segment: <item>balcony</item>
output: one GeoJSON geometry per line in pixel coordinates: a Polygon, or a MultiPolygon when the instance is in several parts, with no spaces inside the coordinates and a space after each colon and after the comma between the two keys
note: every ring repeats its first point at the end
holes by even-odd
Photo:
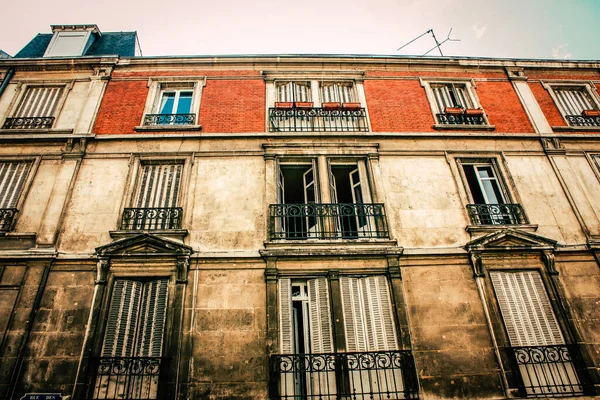
{"type": "Polygon", "coordinates": [[[89,399],[115,400],[120,399],[137,399],[156,400],[165,398],[164,385],[167,369],[167,359],[158,357],[99,357],[91,360],[93,382],[91,387],[89,399]]]}
{"type": "Polygon", "coordinates": [[[418,398],[418,383],[412,355],[410,351],[383,351],[377,352],[313,354],[275,355],[270,356],[270,376],[269,399],[345,399],[362,400],[405,399],[418,398]]]}
{"type": "Polygon", "coordinates": [[[16,117],[14,118],[8,118],[6,119],[2,129],[50,129],[53,125],[56,117],[16,117]]]}
{"type": "Polygon", "coordinates": [[[182,215],[182,208],[178,207],[172,208],[125,208],[123,212],[123,216],[120,229],[125,231],[132,230],[168,230],[181,229],[182,215]]]}
{"type": "Polygon", "coordinates": [[[512,369],[519,372],[518,386],[520,395],[524,397],[566,397],[593,393],[593,388],[582,378],[585,376],[581,368],[583,364],[577,347],[572,345],[548,345],[543,346],[511,347],[507,348],[509,359],[512,364],[512,369]]]}
{"type": "Polygon", "coordinates": [[[384,204],[341,203],[335,204],[314,204],[270,204],[269,236],[270,240],[332,239],[389,238],[389,233],[385,216],[384,204]]]}
{"type": "Polygon", "coordinates": [[[0,233],[7,232],[11,230],[13,223],[14,218],[18,211],[16,208],[2,208],[0,211],[0,233]]]}
{"type": "Polygon", "coordinates": [[[439,124],[446,125],[487,125],[483,115],[467,115],[462,113],[460,114],[442,113],[440,114],[436,114],[437,119],[439,124]]]}
{"type": "Polygon", "coordinates": [[[520,204],[468,204],[467,209],[473,225],[520,225],[528,223],[520,204]]]}
{"type": "Polygon", "coordinates": [[[573,115],[565,115],[566,118],[570,126],[583,127],[592,127],[596,126],[600,127],[600,116],[595,116],[573,115]]]}
{"type": "Polygon", "coordinates": [[[359,107],[350,109],[341,107],[336,109],[318,108],[313,107],[307,108],[291,107],[293,108],[269,108],[269,128],[270,132],[368,132],[368,126],[365,108],[359,107]]]}
{"type": "Polygon", "coordinates": [[[144,126],[163,125],[193,125],[195,122],[196,114],[145,114],[143,124],[144,126]]]}

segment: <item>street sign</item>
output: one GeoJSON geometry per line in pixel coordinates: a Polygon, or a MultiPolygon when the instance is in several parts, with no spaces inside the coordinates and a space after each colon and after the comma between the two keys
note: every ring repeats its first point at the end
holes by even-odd
{"type": "Polygon", "coordinates": [[[46,393],[29,393],[27,394],[20,399],[23,400],[62,400],[62,395],[59,393],[54,393],[50,394],[46,393]]]}

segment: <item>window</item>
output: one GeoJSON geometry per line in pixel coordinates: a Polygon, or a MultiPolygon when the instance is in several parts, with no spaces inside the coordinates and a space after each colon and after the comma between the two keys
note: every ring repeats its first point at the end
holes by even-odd
{"type": "Polygon", "coordinates": [[[318,159],[289,160],[279,160],[277,170],[277,204],[271,205],[271,239],[323,239],[340,238],[345,239],[368,238],[381,238],[389,236],[385,219],[383,204],[372,203],[365,160],[348,161],[322,158],[318,159]],[[319,182],[326,182],[327,186],[321,187],[319,182]]]}
{"type": "Polygon", "coordinates": [[[150,79],[149,89],[149,93],[145,108],[141,127],[136,127],[137,130],[152,129],[199,129],[198,122],[202,89],[205,84],[205,78],[194,78],[166,77],[159,80],[154,79],[150,79]]]}
{"type": "Polygon", "coordinates": [[[440,128],[450,125],[466,126],[473,125],[488,125],[487,118],[475,94],[474,85],[474,81],[430,81],[421,79],[421,84],[425,89],[433,113],[435,117],[436,123],[435,127],[440,128]]]}
{"type": "Polygon", "coordinates": [[[81,56],[83,52],[86,43],[89,36],[87,32],[60,32],[53,38],[53,42],[49,46],[45,55],[46,57],[59,56],[81,56]]]}
{"type": "Polygon", "coordinates": [[[147,281],[124,279],[116,279],[109,308],[101,356],[95,383],[93,399],[116,398],[141,399],[160,399],[158,391],[160,372],[165,369],[165,361],[162,357],[163,340],[167,309],[168,281],[166,278],[147,281]]]}
{"type": "Polygon", "coordinates": [[[459,160],[462,170],[463,177],[469,194],[469,200],[473,203],[466,205],[474,225],[506,225],[523,224],[527,223],[522,209],[520,204],[511,204],[510,198],[509,194],[499,176],[497,166],[494,160],[486,159],[465,159],[459,160]]]}
{"type": "Polygon", "coordinates": [[[331,299],[328,278],[298,279],[280,278],[278,286],[279,298],[280,343],[282,355],[277,356],[279,369],[277,378],[279,394],[273,398],[306,398],[310,397],[337,398],[352,394],[352,398],[363,399],[380,399],[395,398],[410,389],[404,387],[404,370],[413,367],[407,363],[407,352],[399,351],[387,277],[381,275],[365,277],[340,277],[341,299],[331,299]],[[342,303],[346,352],[335,351],[332,323],[331,301],[342,303]]]}
{"type": "Polygon", "coordinates": [[[48,86],[40,86],[26,85],[24,91],[23,95],[20,99],[11,117],[6,119],[2,129],[47,129],[52,128],[60,104],[63,99],[64,85],[48,86]]]}
{"type": "Polygon", "coordinates": [[[269,130],[278,132],[353,131],[368,131],[368,126],[366,112],[362,103],[359,99],[362,86],[357,85],[352,81],[335,81],[299,80],[291,81],[281,80],[268,85],[268,91],[271,86],[274,90],[274,107],[269,109],[269,130]]]}
{"type": "Polygon", "coordinates": [[[139,177],[132,203],[134,207],[124,209],[121,225],[121,230],[157,230],[180,229],[182,218],[182,208],[178,206],[183,167],[183,163],[155,164],[140,164],[139,177]]]}
{"type": "Polygon", "coordinates": [[[521,377],[520,389],[522,395],[539,397],[556,396],[561,397],[583,393],[583,388],[573,362],[576,358],[572,347],[567,346],[559,325],[554,313],[539,271],[520,271],[510,272],[490,271],[490,277],[510,344],[509,354],[521,377]]]}
{"type": "Polygon", "coordinates": [[[567,123],[571,126],[579,127],[592,126],[600,126],[600,104],[597,98],[593,84],[574,85],[570,84],[545,84],[544,86],[548,89],[550,93],[567,123]]]}
{"type": "Polygon", "coordinates": [[[13,225],[14,218],[18,210],[16,208],[20,197],[25,185],[31,166],[31,162],[4,162],[0,164],[0,232],[5,232],[10,231],[13,225]]]}

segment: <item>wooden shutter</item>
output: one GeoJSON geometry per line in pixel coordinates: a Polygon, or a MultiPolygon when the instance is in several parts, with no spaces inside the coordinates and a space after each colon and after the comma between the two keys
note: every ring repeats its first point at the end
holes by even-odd
{"type": "Polygon", "coordinates": [[[286,83],[279,83],[277,86],[277,101],[282,102],[311,102],[312,100],[310,86],[310,82],[288,82],[286,83]]]}
{"type": "Polygon", "coordinates": [[[291,280],[288,278],[281,278],[278,283],[278,296],[280,343],[281,354],[294,354],[294,343],[293,320],[291,288],[291,280]]]}
{"type": "Polygon", "coordinates": [[[146,283],[144,289],[140,306],[140,319],[138,333],[138,338],[136,347],[137,353],[136,355],[142,357],[160,357],[162,353],[163,336],[166,314],[168,287],[167,279],[162,279],[146,283]]]}
{"type": "Polygon", "coordinates": [[[492,271],[490,276],[510,342],[512,346],[532,346],[541,345],[564,344],[564,340],[540,275],[538,271],[504,272],[492,271]]]}
{"type": "Polygon", "coordinates": [[[586,88],[571,88],[567,89],[555,89],[555,93],[559,103],[566,115],[580,115],[583,110],[587,110],[596,109],[596,108],[585,89],[586,88]]]}
{"type": "Polygon", "coordinates": [[[464,84],[432,84],[431,87],[439,113],[443,113],[446,107],[453,107],[474,108],[474,105],[464,84]]]}
{"type": "Polygon", "coordinates": [[[370,351],[393,350],[398,348],[394,321],[388,284],[385,276],[380,275],[361,278],[352,278],[344,277],[340,278],[347,347],[347,351],[370,351]]]}
{"type": "Polygon", "coordinates": [[[32,164],[28,162],[9,162],[7,163],[0,163],[0,208],[12,208],[16,206],[32,164]]]}
{"type": "Polygon", "coordinates": [[[354,98],[353,85],[350,83],[339,83],[334,82],[330,83],[321,83],[321,102],[340,102],[344,103],[349,102],[353,102],[354,98]]]}
{"type": "Polygon", "coordinates": [[[310,323],[310,340],[312,353],[330,353],[334,351],[333,342],[331,320],[331,313],[327,278],[317,278],[308,280],[309,307],[310,323]]]}
{"type": "Polygon", "coordinates": [[[63,85],[53,87],[28,87],[25,92],[13,116],[16,117],[48,117],[53,116],[58,102],[64,89],[63,85]]]}
{"type": "Polygon", "coordinates": [[[134,355],[135,330],[139,314],[139,300],[144,286],[141,282],[129,280],[117,280],[114,286],[111,303],[110,305],[102,355],[104,356],[125,357],[130,357],[134,355]]]}
{"type": "Polygon", "coordinates": [[[136,205],[139,208],[163,208],[176,207],[178,202],[178,196],[181,179],[182,164],[170,164],[168,165],[144,165],[142,169],[136,205]]]}

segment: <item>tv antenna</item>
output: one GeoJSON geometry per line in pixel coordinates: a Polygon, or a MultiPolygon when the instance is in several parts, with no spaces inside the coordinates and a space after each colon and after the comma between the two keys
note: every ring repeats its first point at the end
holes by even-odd
{"type": "Polygon", "coordinates": [[[433,30],[434,29],[430,29],[425,32],[417,37],[408,42],[396,50],[398,51],[419,39],[427,34],[431,33],[432,36],[436,44],[435,46],[423,54],[424,57],[426,55],[435,49],[437,48],[439,51],[441,56],[444,56],[441,49],[441,45],[449,41],[460,41],[460,39],[451,39],[450,37],[452,30],[452,28],[451,28],[446,38],[442,42],[438,42],[438,41],[433,30]]]}

